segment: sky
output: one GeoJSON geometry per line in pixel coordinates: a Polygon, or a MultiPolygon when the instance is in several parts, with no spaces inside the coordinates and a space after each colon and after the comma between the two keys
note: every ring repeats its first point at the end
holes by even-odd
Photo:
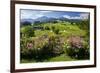
{"type": "Polygon", "coordinates": [[[49,11],[45,10],[47,11],[43,10],[36,10],[32,9],[34,10],[26,9],[21,9],[20,12],[21,15],[21,19],[37,19],[37,18],[45,16],[49,18],[51,17],[54,18],[64,17],[70,19],[88,19],[89,17],[89,13],[83,12],[75,12],[61,11],[49,11]]]}

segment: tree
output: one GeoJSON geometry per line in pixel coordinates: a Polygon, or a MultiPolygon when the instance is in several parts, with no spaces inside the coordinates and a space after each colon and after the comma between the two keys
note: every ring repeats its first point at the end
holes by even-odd
{"type": "Polygon", "coordinates": [[[30,26],[24,26],[26,27],[22,27],[21,30],[21,34],[24,34],[26,38],[27,37],[31,37],[35,35],[33,28],[30,26]]]}
{"type": "Polygon", "coordinates": [[[31,22],[27,21],[26,21],[22,23],[22,26],[27,26],[33,24],[31,22]]]}
{"type": "Polygon", "coordinates": [[[34,21],[34,24],[40,24],[42,22],[38,21],[34,21]]]}

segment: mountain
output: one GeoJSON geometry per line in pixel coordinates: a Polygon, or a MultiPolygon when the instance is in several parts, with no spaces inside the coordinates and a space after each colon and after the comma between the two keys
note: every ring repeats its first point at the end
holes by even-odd
{"type": "Polygon", "coordinates": [[[34,23],[34,20],[32,19],[21,19],[21,23],[26,22],[34,23]]]}
{"type": "Polygon", "coordinates": [[[70,19],[63,17],[59,17],[58,20],[64,21],[68,21],[70,19]]]}
{"type": "Polygon", "coordinates": [[[34,20],[38,21],[43,22],[50,20],[49,19],[49,18],[45,16],[41,16],[43,17],[40,17],[34,20]]]}
{"type": "Polygon", "coordinates": [[[27,23],[32,24],[34,23],[34,20],[32,19],[21,19],[21,21],[19,22],[21,22],[20,26],[26,25],[27,23]]]}
{"type": "Polygon", "coordinates": [[[44,22],[48,22],[56,20],[56,18],[48,17],[45,16],[35,19],[37,21],[44,22]]]}
{"type": "Polygon", "coordinates": [[[80,19],[70,19],[63,17],[53,18],[55,17],[49,17],[43,16],[41,17],[40,17],[36,19],[21,19],[21,24],[23,24],[25,22],[30,22],[31,24],[36,23],[48,22],[52,22],[58,20],[62,21],[75,22],[83,21],[80,19]]]}

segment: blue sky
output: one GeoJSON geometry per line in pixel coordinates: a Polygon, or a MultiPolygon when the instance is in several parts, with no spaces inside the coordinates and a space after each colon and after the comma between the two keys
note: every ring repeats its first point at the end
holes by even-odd
{"type": "Polygon", "coordinates": [[[89,17],[89,13],[83,12],[75,12],[61,11],[51,11],[37,10],[33,10],[25,9],[21,9],[21,19],[36,19],[40,17],[44,17],[43,16],[56,18],[63,17],[70,19],[88,19],[89,17]]]}

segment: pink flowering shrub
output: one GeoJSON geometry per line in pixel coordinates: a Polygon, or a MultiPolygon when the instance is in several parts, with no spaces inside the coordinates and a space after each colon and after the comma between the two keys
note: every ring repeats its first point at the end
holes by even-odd
{"type": "Polygon", "coordinates": [[[67,39],[69,40],[66,42],[69,42],[65,44],[66,51],[67,55],[68,55],[74,58],[83,59],[89,58],[89,47],[86,47],[83,42],[84,40],[82,37],[78,36],[71,36],[67,39]]]}

